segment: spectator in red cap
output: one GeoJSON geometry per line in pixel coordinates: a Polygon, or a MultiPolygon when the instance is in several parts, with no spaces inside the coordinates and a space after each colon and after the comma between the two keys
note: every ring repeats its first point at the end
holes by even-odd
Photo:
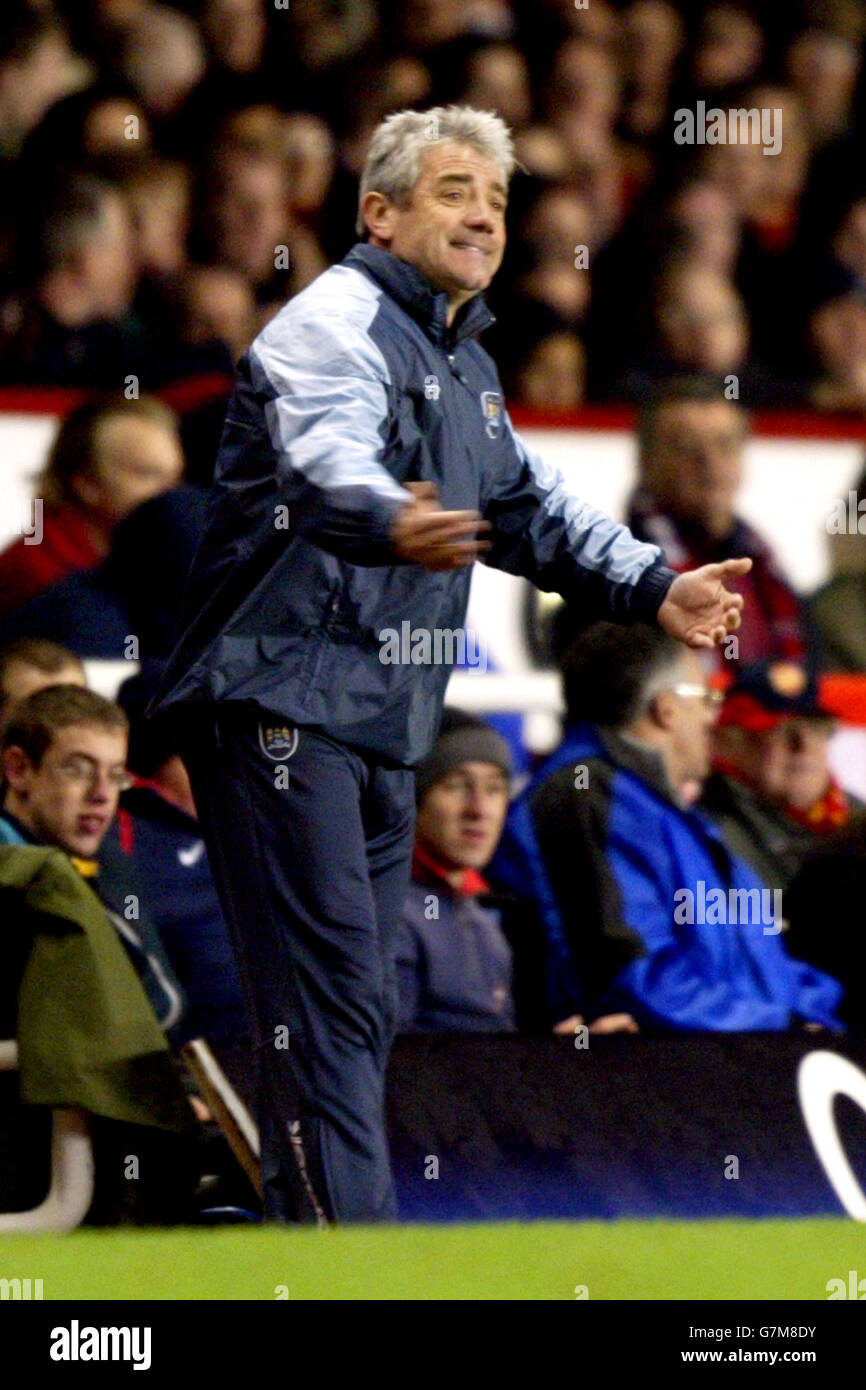
{"type": "Polygon", "coordinates": [[[822,838],[842,830],[866,811],[859,801],[843,791],[829,767],[829,747],[835,719],[823,705],[815,671],[798,662],[765,660],[744,668],[726,698],[715,731],[714,772],[704,786],[702,806],[720,826],[731,848],[748,861],[765,881],[787,886],[797,869],[822,838]]]}

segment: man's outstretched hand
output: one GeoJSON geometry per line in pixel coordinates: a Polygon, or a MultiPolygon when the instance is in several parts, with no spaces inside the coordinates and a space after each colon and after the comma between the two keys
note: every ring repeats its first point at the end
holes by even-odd
{"type": "Polygon", "coordinates": [[[445,571],[470,565],[491,547],[488,541],[477,539],[478,535],[490,530],[490,523],[481,519],[477,512],[470,510],[444,511],[438,500],[438,490],[433,482],[407,482],[404,487],[413,494],[414,500],[398,512],[392,528],[392,545],[399,560],[418,564],[433,571],[445,571]]]}
{"type": "Polygon", "coordinates": [[[677,576],[670,588],[658,612],[657,621],[667,633],[693,648],[711,648],[720,643],[740,626],[744,600],[742,595],[727,590],[725,582],[748,573],[752,566],[751,558],[739,558],[704,566],[677,576]]]}

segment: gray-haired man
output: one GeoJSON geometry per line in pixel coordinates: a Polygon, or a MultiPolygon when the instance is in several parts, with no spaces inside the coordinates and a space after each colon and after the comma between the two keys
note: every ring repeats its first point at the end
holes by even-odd
{"type": "Polygon", "coordinates": [[[588,615],[658,622],[693,646],[711,646],[738,625],[741,599],[725,590],[724,579],[747,570],[747,559],[675,577],[657,547],[637,543],[627,530],[568,494],[559,474],[529,454],[510,426],[494,364],[476,340],[491,319],[481,296],[503,258],[507,189],[514,162],[509,133],[498,117],[461,107],[392,115],[374,133],[362,179],[359,224],[368,238],[289,303],[268,325],[241,360],[220,448],[209,525],[194,565],[186,602],[187,625],[170,664],[158,705],[185,714],[187,767],[242,975],[261,1073],[260,1117],[266,1216],[276,1219],[388,1220],[397,1214],[384,1123],[384,1075],[395,1019],[394,941],[409,875],[414,809],[412,769],[433,745],[449,671],[447,665],[417,661],[437,633],[463,627],[472,563],[478,559],[584,603],[588,615]],[[391,660],[383,637],[405,625],[423,637],[406,663],[391,660]]]}

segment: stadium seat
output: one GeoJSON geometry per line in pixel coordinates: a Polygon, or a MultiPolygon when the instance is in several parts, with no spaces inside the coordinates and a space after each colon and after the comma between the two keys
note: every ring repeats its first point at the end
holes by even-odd
{"type": "Polygon", "coordinates": [[[210,1047],[204,1039],[198,1038],[186,1043],[181,1050],[185,1062],[204,1100],[230,1147],[238,1163],[261,1199],[262,1193],[260,1170],[260,1149],[258,1129],[245,1103],[229,1080],[210,1047]]]}
{"type": "MultiPolygon", "coordinates": [[[[17,1232],[63,1232],[73,1229],[81,1223],[90,1207],[94,1190],[94,1161],[86,1115],[82,1110],[56,1106],[52,1111],[50,1182],[48,1193],[42,1202],[27,1211],[0,1213],[0,1233],[17,1232]]],[[[0,1041],[0,1072],[15,1072],[18,1068],[18,1049],[15,1040],[0,1041]]]]}

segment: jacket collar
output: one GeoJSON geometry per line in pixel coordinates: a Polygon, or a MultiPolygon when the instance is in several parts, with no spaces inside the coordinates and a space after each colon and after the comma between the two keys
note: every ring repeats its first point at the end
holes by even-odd
{"type": "Polygon", "coordinates": [[[451,348],[465,338],[475,336],[495,321],[482,294],[476,295],[459,309],[451,326],[447,324],[448,296],[444,291],[436,293],[425,276],[415,267],[382,248],[359,241],[344,259],[343,264],[360,268],[384,288],[420,325],[437,346],[451,348]]]}
{"type": "Polygon", "coordinates": [[[471,868],[464,869],[459,883],[455,887],[451,882],[448,868],[430,851],[416,840],[413,848],[412,867],[412,877],[425,886],[445,887],[449,893],[458,896],[475,896],[489,892],[489,886],[485,879],[475,870],[471,868]]]}
{"type": "Polygon", "coordinates": [[[613,765],[638,777],[649,785],[660,796],[684,809],[680,801],[671,788],[663,758],[659,751],[606,727],[577,724],[570,724],[567,729],[567,737],[569,741],[569,756],[598,756],[599,752],[613,765]]]}
{"type": "Polygon", "coordinates": [[[12,830],[18,837],[21,844],[32,845],[39,846],[42,842],[8,810],[4,809],[0,813],[0,817],[12,830]]]}

